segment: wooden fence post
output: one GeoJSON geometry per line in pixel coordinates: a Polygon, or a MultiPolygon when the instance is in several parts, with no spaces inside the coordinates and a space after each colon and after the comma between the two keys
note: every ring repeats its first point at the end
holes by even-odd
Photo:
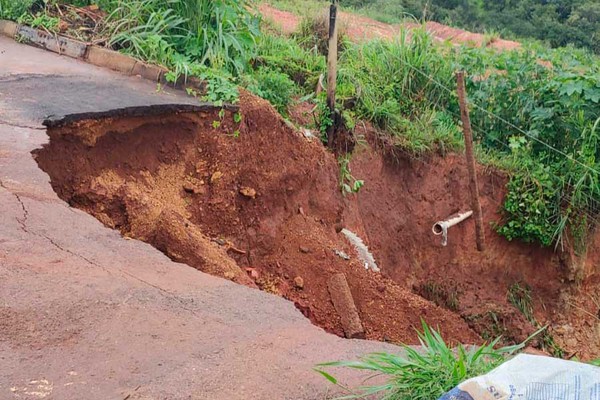
{"type": "Polygon", "coordinates": [[[479,194],[479,190],[476,172],[473,145],[473,139],[465,85],[465,78],[464,71],[459,71],[456,73],[457,81],[457,87],[465,144],[465,149],[467,164],[469,175],[469,182],[472,205],[475,218],[476,228],[476,240],[477,248],[480,252],[485,250],[485,237],[482,211],[479,194]]]}
{"type": "Polygon", "coordinates": [[[330,113],[330,117],[332,121],[332,125],[328,128],[327,135],[328,146],[332,149],[334,142],[336,125],[335,127],[336,111],[336,85],[337,77],[338,39],[337,16],[337,0],[332,0],[330,7],[329,36],[327,66],[328,70],[327,89],[327,103],[330,113]]]}

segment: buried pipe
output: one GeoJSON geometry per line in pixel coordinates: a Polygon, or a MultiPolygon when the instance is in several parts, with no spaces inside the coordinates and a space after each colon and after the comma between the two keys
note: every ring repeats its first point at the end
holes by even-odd
{"type": "Polygon", "coordinates": [[[438,236],[443,234],[442,246],[446,246],[448,239],[448,229],[451,227],[460,223],[473,215],[473,211],[472,210],[462,213],[443,221],[439,221],[434,224],[432,228],[433,233],[438,236]]]}

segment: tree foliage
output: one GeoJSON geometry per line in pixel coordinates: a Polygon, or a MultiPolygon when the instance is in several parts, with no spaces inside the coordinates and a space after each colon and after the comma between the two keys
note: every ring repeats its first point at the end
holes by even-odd
{"type": "Polygon", "coordinates": [[[600,3],[596,0],[497,0],[493,1],[473,0],[341,0],[341,4],[359,9],[370,11],[388,20],[393,17],[398,19],[411,15],[419,19],[425,18],[479,32],[496,31],[508,36],[523,38],[532,38],[545,41],[553,47],[561,47],[569,44],[590,49],[596,53],[600,53],[600,3]]]}

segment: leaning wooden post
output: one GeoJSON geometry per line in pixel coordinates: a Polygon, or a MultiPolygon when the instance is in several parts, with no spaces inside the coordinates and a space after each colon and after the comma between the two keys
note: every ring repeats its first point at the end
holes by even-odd
{"type": "Polygon", "coordinates": [[[328,47],[328,54],[327,65],[328,69],[327,90],[327,103],[330,113],[330,117],[332,121],[332,125],[327,129],[327,136],[328,146],[332,149],[334,142],[336,125],[335,127],[336,111],[335,112],[336,101],[336,91],[338,47],[337,10],[337,0],[332,0],[330,7],[329,36],[328,47]]]}
{"type": "Polygon", "coordinates": [[[473,139],[466,93],[464,71],[459,71],[456,73],[457,79],[457,87],[465,144],[465,150],[470,183],[469,181],[472,206],[474,212],[476,227],[476,240],[478,251],[485,251],[485,236],[484,231],[482,210],[480,201],[478,184],[475,165],[475,161],[473,147],[473,139]]]}

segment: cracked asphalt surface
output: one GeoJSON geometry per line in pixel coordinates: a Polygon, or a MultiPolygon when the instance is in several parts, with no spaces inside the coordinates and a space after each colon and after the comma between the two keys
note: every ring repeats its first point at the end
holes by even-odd
{"type": "MultiPolygon", "coordinates": [[[[318,362],[353,358],[366,352],[398,349],[382,343],[340,339],[312,325],[286,300],[206,275],[185,265],[173,262],[146,243],[125,239],[84,212],[71,208],[57,197],[49,183],[49,177],[39,169],[30,152],[44,145],[48,139],[41,122],[45,117],[144,105],[194,102],[181,94],[169,91],[158,93],[151,82],[124,76],[0,37],[0,399],[167,399],[324,399],[332,395],[331,386],[311,369],[318,362]]],[[[338,371],[347,384],[360,384],[359,376],[347,371],[338,371]]]]}

